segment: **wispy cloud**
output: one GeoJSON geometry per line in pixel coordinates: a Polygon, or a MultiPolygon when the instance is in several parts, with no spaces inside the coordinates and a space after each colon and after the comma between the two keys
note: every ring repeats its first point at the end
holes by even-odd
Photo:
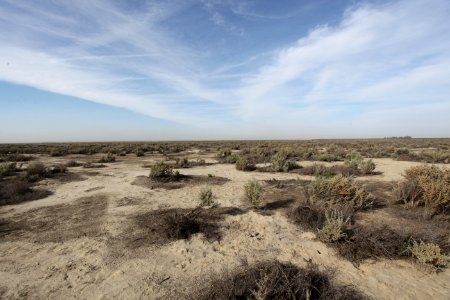
{"type": "MultiPolygon", "coordinates": [[[[120,107],[158,118],[186,124],[197,124],[223,130],[231,126],[238,130],[244,124],[252,128],[271,122],[278,132],[287,126],[312,126],[316,118],[323,118],[324,126],[337,125],[332,119],[346,114],[351,122],[373,115],[370,111],[384,112],[395,106],[388,121],[392,124],[397,116],[404,121],[411,118],[401,116],[406,106],[421,107],[428,104],[428,113],[450,114],[448,103],[450,94],[450,3],[444,0],[408,0],[379,4],[361,3],[348,8],[337,25],[324,24],[311,29],[307,35],[298,33],[298,39],[289,44],[282,44],[268,52],[256,48],[230,59],[214,52],[215,48],[201,48],[180,37],[180,28],[170,25],[189,11],[202,8],[208,12],[210,24],[227,30],[243,28],[251,22],[244,16],[259,15],[248,2],[218,1],[138,2],[126,7],[108,1],[34,2],[4,0],[0,5],[0,80],[21,84],[44,90],[120,107]],[[358,106],[358,110],[348,111],[350,106],[358,106]],[[232,23],[239,17],[243,18],[239,24],[232,23]]],[[[224,43],[228,48],[246,37],[238,36],[224,43]]],[[[197,35],[211,34],[207,27],[197,35]]],[[[294,26],[289,35],[296,35],[294,26]]],[[[422,125],[409,122],[412,127],[422,125]]]]}

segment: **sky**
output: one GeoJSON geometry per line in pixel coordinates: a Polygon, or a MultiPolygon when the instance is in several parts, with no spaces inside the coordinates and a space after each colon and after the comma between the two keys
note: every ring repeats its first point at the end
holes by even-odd
{"type": "Polygon", "coordinates": [[[63,1],[0,0],[0,143],[26,142],[261,139],[363,138],[395,136],[432,137],[450,137],[450,0],[361,1],[346,0],[259,0],[101,1],[91,0],[63,1]]]}

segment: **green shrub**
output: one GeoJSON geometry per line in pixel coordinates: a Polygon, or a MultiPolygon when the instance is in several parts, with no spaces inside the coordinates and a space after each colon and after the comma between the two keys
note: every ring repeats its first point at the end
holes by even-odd
{"type": "Polygon", "coordinates": [[[10,163],[8,163],[0,164],[0,176],[6,176],[17,171],[17,167],[16,163],[12,162],[10,163]]]}
{"type": "Polygon", "coordinates": [[[141,157],[145,156],[145,154],[143,150],[139,149],[135,151],[135,153],[137,157],[141,157]]]}
{"type": "Polygon", "coordinates": [[[102,156],[100,160],[97,162],[101,163],[104,163],[115,162],[116,158],[110,151],[107,155],[108,156],[102,156]]]}
{"type": "Polygon", "coordinates": [[[29,165],[28,166],[25,173],[25,178],[29,181],[36,181],[47,176],[47,171],[44,165],[43,164],[39,162],[36,162],[29,165]]]}
{"type": "Polygon", "coordinates": [[[162,162],[159,162],[151,167],[150,175],[148,175],[152,178],[156,178],[169,177],[174,176],[173,168],[170,166],[162,162]]]}
{"type": "Polygon", "coordinates": [[[214,202],[213,197],[214,199],[214,196],[211,189],[209,188],[204,188],[200,191],[199,196],[200,206],[209,206],[213,204],[214,202]]]}
{"type": "Polygon", "coordinates": [[[235,166],[237,170],[246,171],[252,171],[256,169],[256,166],[252,163],[246,158],[244,157],[240,157],[236,162],[235,166]]]}
{"type": "Polygon", "coordinates": [[[176,161],[176,166],[180,168],[186,168],[190,167],[190,163],[188,159],[186,158],[177,158],[176,161]]]}
{"type": "Polygon", "coordinates": [[[323,226],[318,235],[319,239],[324,242],[336,242],[346,237],[346,232],[350,219],[349,217],[345,218],[343,213],[334,209],[333,211],[327,211],[325,214],[326,218],[323,226]]]}
{"type": "Polygon", "coordinates": [[[262,186],[261,186],[259,182],[255,180],[251,180],[244,186],[245,196],[246,200],[254,207],[258,207],[260,205],[263,192],[262,186]]]}
{"type": "Polygon", "coordinates": [[[273,154],[271,161],[272,167],[275,171],[280,172],[284,171],[286,162],[287,162],[288,156],[288,152],[283,149],[275,154],[274,156],[273,154]]]}
{"type": "Polygon", "coordinates": [[[362,156],[357,152],[352,152],[352,153],[344,162],[344,166],[350,169],[357,170],[358,170],[360,174],[367,175],[372,174],[376,167],[376,166],[372,159],[366,160],[364,160],[362,156]]]}
{"type": "Polygon", "coordinates": [[[361,160],[358,165],[358,169],[362,172],[361,173],[365,175],[372,174],[376,167],[375,163],[371,159],[367,160],[361,160]]]}

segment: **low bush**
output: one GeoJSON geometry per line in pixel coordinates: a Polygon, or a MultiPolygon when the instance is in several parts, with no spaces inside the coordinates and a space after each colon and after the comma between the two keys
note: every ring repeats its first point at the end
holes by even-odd
{"type": "Polygon", "coordinates": [[[284,171],[285,167],[285,165],[288,159],[288,155],[287,151],[283,150],[281,150],[274,155],[272,156],[271,161],[272,167],[275,171],[280,172],[284,171]]]}
{"type": "Polygon", "coordinates": [[[246,158],[244,157],[240,157],[236,162],[235,166],[237,170],[246,171],[252,171],[256,169],[256,166],[252,163],[246,158]]]}
{"type": "Polygon", "coordinates": [[[359,153],[355,152],[354,152],[344,161],[344,165],[348,168],[353,169],[359,172],[364,175],[368,175],[373,173],[376,167],[375,163],[371,159],[365,160],[362,157],[359,153]]]}
{"type": "Polygon", "coordinates": [[[372,207],[374,202],[374,196],[366,191],[361,187],[360,187],[350,178],[342,175],[338,175],[332,178],[316,177],[316,180],[312,181],[308,188],[308,192],[312,200],[322,202],[329,205],[348,206],[356,210],[366,209],[372,207]]]}
{"type": "Polygon", "coordinates": [[[9,163],[0,164],[0,176],[6,176],[10,175],[15,172],[17,171],[17,164],[13,162],[9,163]]]}
{"type": "Polygon", "coordinates": [[[23,162],[32,160],[35,157],[28,155],[20,154],[14,153],[16,154],[9,154],[5,156],[1,157],[0,156],[0,161],[11,162],[23,162]]]}
{"type": "Polygon", "coordinates": [[[430,265],[437,269],[442,269],[448,267],[450,262],[450,258],[447,255],[443,254],[441,248],[437,245],[433,243],[426,243],[422,241],[418,242],[412,239],[412,242],[408,249],[412,256],[420,263],[430,265]]]}
{"type": "Polygon", "coordinates": [[[401,181],[395,190],[395,201],[403,204],[407,207],[415,207],[420,206],[425,208],[430,215],[449,212],[450,206],[450,170],[446,169],[442,169],[435,166],[430,166],[424,165],[422,166],[416,166],[406,170],[404,176],[405,180],[401,181]]]}
{"type": "Polygon", "coordinates": [[[317,265],[309,262],[304,268],[300,268],[289,263],[283,263],[276,261],[269,261],[267,262],[262,262],[250,267],[242,267],[231,275],[225,275],[221,278],[216,279],[205,289],[198,292],[191,298],[203,300],[210,299],[216,300],[221,299],[293,299],[305,300],[328,299],[366,299],[367,297],[357,290],[348,286],[340,286],[333,283],[332,275],[326,271],[320,271],[317,265]]]}
{"type": "Polygon", "coordinates": [[[200,206],[211,206],[214,202],[213,198],[214,198],[213,192],[212,192],[211,188],[203,188],[200,192],[198,197],[200,202],[200,206]]]}
{"type": "Polygon", "coordinates": [[[64,165],[67,167],[77,167],[81,166],[81,164],[74,160],[71,160],[67,161],[64,165]]]}
{"type": "Polygon", "coordinates": [[[25,179],[31,182],[36,181],[38,180],[46,177],[48,173],[45,167],[42,163],[38,162],[36,162],[31,164],[26,168],[25,175],[25,179]]]}
{"type": "Polygon", "coordinates": [[[255,180],[250,180],[244,187],[245,197],[248,202],[254,207],[258,207],[260,205],[263,192],[262,186],[261,186],[259,182],[255,180]]]}
{"type": "Polygon", "coordinates": [[[135,153],[137,157],[141,157],[145,156],[145,152],[143,150],[139,149],[138,148],[135,152],[135,153]]]}
{"type": "Polygon", "coordinates": [[[115,162],[116,158],[111,152],[106,155],[107,156],[102,156],[100,160],[99,159],[98,163],[106,163],[115,162]]]}
{"type": "Polygon", "coordinates": [[[323,226],[318,235],[319,239],[324,242],[336,242],[346,237],[346,231],[348,228],[350,217],[344,217],[344,213],[339,211],[335,210],[325,212],[325,221],[323,226]]]}
{"type": "Polygon", "coordinates": [[[174,176],[173,168],[170,166],[162,162],[159,162],[151,167],[151,169],[149,177],[154,178],[161,178],[174,176]]]}

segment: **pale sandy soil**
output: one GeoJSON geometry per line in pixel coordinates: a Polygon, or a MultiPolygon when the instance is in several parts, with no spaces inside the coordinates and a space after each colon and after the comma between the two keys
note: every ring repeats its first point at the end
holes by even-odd
{"type": "MultiPolygon", "coordinates": [[[[106,168],[96,169],[70,168],[70,173],[80,173],[83,180],[62,183],[56,180],[45,180],[40,184],[55,193],[45,199],[0,208],[0,218],[7,219],[45,220],[49,228],[34,236],[31,232],[0,240],[0,298],[61,299],[73,298],[86,299],[183,299],[197,288],[207,286],[214,274],[230,271],[235,267],[245,262],[251,263],[261,260],[276,259],[302,266],[310,259],[324,268],[334,268],[337,272],[337,281],[346,285],[352,285],[375,299],[450,299],[450,270],[436,274],[428,271],[409,261],[380,260],[375,262],[366,262],[358,267],[338,257],[333,250],[315,239],[315,235],[304,231],[292,223],[278,210],[271,215],[263,215],[250,210],[243,214],[226,216],[221,225],[222,241],[207,242],[200,233],[189,240],[178,240],[162,246],[149,246],[136,249],[124,248],[121,238],[134,230],[132,220],[135,215],[162,208],[192,208],[198,205],[197,196],[203,185],[189,186],[175,190],[150,189],[130,184],[137,176],[148,175],[149,171],[141,166],[154,160],[149,157],[140,158],[130,157],[117,157],[118,162],[109,164],[106,168]],[[88,229],[81,238],[77,234],[84,226],[88,229]],[[99,172],[87,176],[85,172],[99,172]]],[[[235,170],[234,165],[212,165],[181,170],[182,174],[203,175],[211,174],[231,179],[224,184],[212,186],[216,202],[225,207],[247,207],[243,200],[243,185],[250,179],[297,179],[299,175],[278,173],[243,172],[235,170]]],[[[398,180],[405,169],[419,163],[394,161],[387,159],[374,159],[381,174],[358,180],[398,180]]],[[[66,161],[67,157],[58,159],[42,157],[43,162],[66,161]]],[[[78,160],[87,160],[82,155],[78,160]]],[[[304,166],[310,162],[301,162],[304,166]]]]}

